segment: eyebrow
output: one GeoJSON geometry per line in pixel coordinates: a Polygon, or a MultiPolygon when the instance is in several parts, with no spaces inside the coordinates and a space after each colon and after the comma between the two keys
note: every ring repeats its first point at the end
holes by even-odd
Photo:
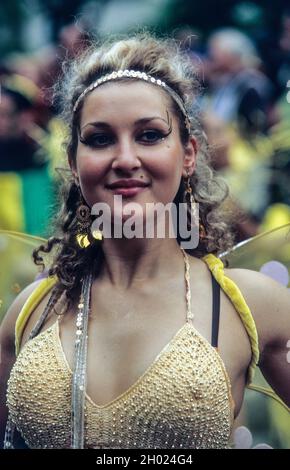
{"type": "MultiPolygon", "coordinates": [[[[164,119],[159,116],[154,116],[150,117],[147,117],[139,119],[133,123],[135,124],[133,125],[139,124],[143,124],[155,119],[157,119],[161,120],[167,124],[168,126],[168,122],[164,119]]],[[[84,125],[80,130],[82,130],[86,127],[90,125],[96,127],[100,126],[101,127],[111,128],[112,127],[109,123],[102,121],[97,121],[93,122],[90,122],[84,125]]]]}

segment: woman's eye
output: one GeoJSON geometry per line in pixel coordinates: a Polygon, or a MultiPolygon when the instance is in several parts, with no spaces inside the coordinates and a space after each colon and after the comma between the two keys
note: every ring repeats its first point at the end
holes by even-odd
{"type": "Polygon", "coordinates": [[[80,138],[80,141],[84,144],[90,146],[102,147],[107,145],[111,143],[111,139],[109,135],[99,133],[101,134],[94,134],[86,138],[80,138]]]}
{"type": "MultiPolygon", "coordinates": [[[[93,134],[86,137],[80,137],[80,142],[90,147],[94,147],[98,148],[105,147],[114,143],[114,139],[111,135],[103,133],[96,133],[98,134],[93,134]]],[[[158,142],[166,136],[160,131],[156,130],[148,130],[141,133],[137,138],[144,143],[148,144],[158,142]]]]}
{"type": "Polygon", "coordinates": [[[141,140],[145,141],[143,142],[153,143],[158,141],[165,137],[163,133],[159,131],[155,130],[150,130],[143,132],[141,135],[141,140]]]}

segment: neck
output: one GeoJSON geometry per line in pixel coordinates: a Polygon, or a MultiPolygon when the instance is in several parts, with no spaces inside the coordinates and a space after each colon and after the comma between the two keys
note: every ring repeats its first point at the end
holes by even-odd
{"type": "Polygon", "coordinates": [[[172,277],[183,262],[183,256],[176,239],[171,239],[104,239],[103,244],[104,260],[100,275],[101,280],[109,283],[116,288],[125,289],[140,286],[145,282],[153,282],[157,278],[172,277]]]}

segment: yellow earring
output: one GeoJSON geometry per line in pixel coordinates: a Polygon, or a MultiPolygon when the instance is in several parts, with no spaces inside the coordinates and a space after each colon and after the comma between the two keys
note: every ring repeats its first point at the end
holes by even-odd
{"type": "Polygon", "coordinates": [[[99,230],[94,230],[92,233],[92,237],[96,240],[102,241],[103,239],[103,235],[101,231],[99,230]]]}
{"type": "MultiPolygon", "coordinates": [[[[89,239],[88,234],[77,234],[76,239],[79,246],[83,249],[84,249],[91,245],[91,243],[89,239]]],[[[98,241],[102,241],[103,240],[103,236],[102,232],[98,230],[94,230],[91,234],[94,239],[98,241]]]]}
{"type": "Polygon", "coordinates": [[[76,237],[77,242],[80,247],[81,248],[83,249],[88,247],[90,244],[89,239],[88,241],[88,236],[83,234],[78,234],[76,237]]]}
{"type": "Polygon", "coordinates": [[[80,204],[76,211],[76,216],[78,227],[79,232],[76,236],[76,241],[80,247],[80,248],[85,249],[91,245],[92,239],[102,241],[103,237],[102,231],[97,230],[93,230],[90,234],[89,229],[92,223],[91,216],[91,209],[86,205],[81,192],[80,187],[76,181],[80,196],[80,204]]]}

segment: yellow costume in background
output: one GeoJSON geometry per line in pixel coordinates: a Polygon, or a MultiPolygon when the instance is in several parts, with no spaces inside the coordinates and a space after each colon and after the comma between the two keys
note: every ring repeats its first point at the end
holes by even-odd
{"type": "Polygon", "coordinates": [[[23,232],[25,229],[25,223],[24,216],[22,180],[21,176],[14,172],[0,172],[0,192],[1,196],[0,213],[0,229],[13,230],[23,232]]]}

